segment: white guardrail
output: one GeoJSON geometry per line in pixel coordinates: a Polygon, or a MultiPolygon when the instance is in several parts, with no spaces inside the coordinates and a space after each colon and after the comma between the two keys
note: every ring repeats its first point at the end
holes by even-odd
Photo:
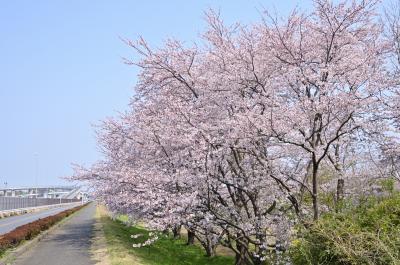
{"type": "Polygon", "coordinates": [[[0,211],[14,209],[16,209],[34,207],[49,205],[65,203],[68,203],[80,201],[80,200],[75,199],[53,198],[36,198],[14,197],[0,197],[0,211]]]}

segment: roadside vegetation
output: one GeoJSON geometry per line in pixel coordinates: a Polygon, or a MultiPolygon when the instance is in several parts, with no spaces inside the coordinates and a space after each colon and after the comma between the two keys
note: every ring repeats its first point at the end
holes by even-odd
{"type": "Polygon", "coordinates": [[[133,264],[142,265],[218,265],[233,264],[234,257],[226,254],[220,255],[210,258],[206,256],[200,245],[195,244],[190,246],[186,245],[186,239],[184,234],[181,239],[175,239],[170,235],[165,235],[151,245],[138,248],[134,248],[132,244],[137,244],[146,241],[149,237],[149,231],[142,227],[138,226],[130,226],[125,223],[127,217],[123,216],[119,217],[114,220],[107,215],[105,210],[98,206],[98,215],[103,226],[104,233],[106,238],[108,254],[111,265],[129,265],[133,264]],[[144,235],[135,239],[131,235],[144,235]]]}
{"type": "Polygon", "coordinates": [[[355,204],[348,201],[340,212],[324,214],[320,220],[307,229],[303,228],[301,229],[297,238],[294,242],[290,253],[292,257],[293,264],[298,265],[315,265],[319,264],[342,265],[364,264],[373,265],[396,265],[400,264],[400,192],[392,192],[390,195],[382,197],[366,197],[355,204]]]}

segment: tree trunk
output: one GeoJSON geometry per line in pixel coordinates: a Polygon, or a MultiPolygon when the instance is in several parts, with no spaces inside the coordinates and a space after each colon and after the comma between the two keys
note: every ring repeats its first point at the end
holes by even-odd
{"type": "Polygon", "coordinates": [[[216,248],[216,245],[214,245],[209,243],[205,245],[207,246],[205,248],[206,252],[206,256],[209,257],[214,257],[216,253],[215,254],[216,250],[215,252],[216,248]]]}
{"type": "Polygon", "coordinates": [[[193,245],[195,240],[195,232],[191,231],[193,230],[188,229],[188,234],[187,234],[188,236],[187,241],[187,245],[193,245]]]}
{"type": "Polygon", "coordinates": [[[244,243],[238,240],[236,242],[236,246],[238,253],[236,253],[235,260],[235,265],[247,265],[246,256],[246,247],[244,243]]]}
{"type": "Polygon", "coordinates": [[[181,234],[181,225],[177,225],[175,226],[174,226],[172,230],[173,232],[173,238],[176,239],[180,238],[181,234]]]}
{"type": "Polygon", "coordinates": [[[235,259],[235,265],[247,265],[247,264],[246,260],[245,255],[244,253],[239,253],[241,254],[236,254],[235,259]]]}
{"type": "Polygon", "coordinates": [[[337,210],[339,210],[342,199],[343,201],[344,195],[344,179],[340,178],[337,182],[337,187],[336,202],[337,210]]]}
{"type": "Polygon", "coordinates": [[[216,253],[216,248],[217,246],[212,239],[212,237],[206,232],[205,238],[206,239],[202,240],[198,238],[201,244],[205,250],[207,258],[208,257],[214,257],[216,253]]]}
{"type": "Polygon", "coordinates": [[[336,201],[336,211],[338,211],[340,207],[341,201],[343,200],[344,196],[344,183],[342,166],[340,162],[340,144],[336,144],[335,149],[335,169],[337,170],[338,174],[337,186],[336,201]]]}
{"type": "Polygon", "coordinates": [[[318,170],[318,166],[315,161],[313,164],[312,184],[312,193],[313,213],[314,214],[313,217],[314,220],[318,220],[319,216],[318,197],[318,185],[317,176],[318,170]]]}

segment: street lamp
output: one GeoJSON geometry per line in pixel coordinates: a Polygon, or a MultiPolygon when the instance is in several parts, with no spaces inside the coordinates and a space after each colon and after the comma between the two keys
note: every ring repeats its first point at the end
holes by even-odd
{"type": "Polygon", "coordinates": [[[7,184],[8,184],[6,180],[4,183],[4,189],[3,196],[5,197],[7,194],[7,184]]]}
{"type": "Polygon", "coordinates": [[[36,191],[35,192],[35,196],[37,199],[38,195],[38,159],[39,155],[38,153],[34,153],[35,161],[35,187],[36,191]]]}

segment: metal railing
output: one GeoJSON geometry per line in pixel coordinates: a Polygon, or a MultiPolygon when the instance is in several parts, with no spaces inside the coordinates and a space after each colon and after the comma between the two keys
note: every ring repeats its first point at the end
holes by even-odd
{"type": "Polygon", "coordinates": [[[0,197],[0,211],[3,210],[7,210],[24,208],[41,206],[58,204],[67,203],[77,202],[81,201],[77,199],[73,199],[51,198],[33,198],[13,197],[0,197]]]}

